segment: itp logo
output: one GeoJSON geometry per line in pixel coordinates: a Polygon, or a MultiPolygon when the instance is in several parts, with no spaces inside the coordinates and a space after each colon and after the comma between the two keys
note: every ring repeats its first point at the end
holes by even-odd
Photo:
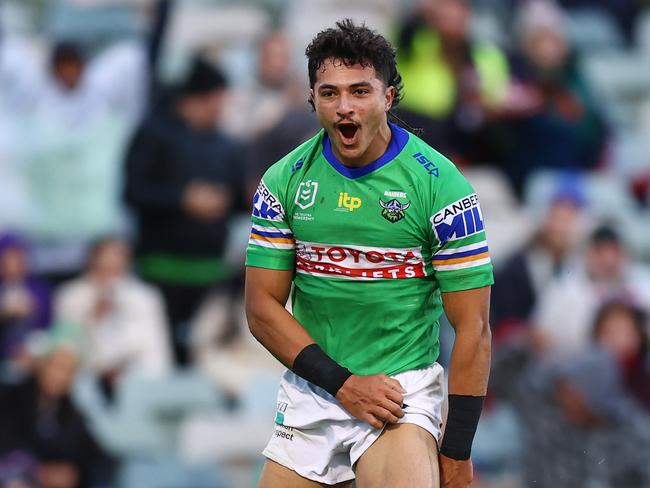
{"type": "Polygon", "coordinates": [[[360,208],[362,204],[362,200],[357,197],[353,197],[349,196],[347,192],[340,192],[339,194],[338,205],[336,210],[341,211],[347,211],[351,212],[356,209],[360,208]]]}
{"type": "Polygon", "coordinates": [[[296,193],[295,199],[295,203],[303,210],[308,208],[314,205],[318,188],[318,182],[308,180],[300,183],[296,193]]]}

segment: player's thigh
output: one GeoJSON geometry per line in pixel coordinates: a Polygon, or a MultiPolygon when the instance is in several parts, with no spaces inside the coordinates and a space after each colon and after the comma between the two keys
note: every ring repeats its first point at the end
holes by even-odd
{"type": "Polygon", "coordinates": [[[344,482],[334,485],[327,485],[310,480],[301,476],[294,471],[278,463],[267,459],[263,468],[258,488],[319,488],[323,487],[334,488],[351,488],[352,482],[344,482]]]}
{"type": "Polygon", "coordinates": [[[438,488],[440,484],[437,447],[436,443],[432,435],[424,429],[414,424],[404,423],[389,426],[375,442],[366,450],[357,463],[355,471],[357,488],[376,488],[380,487],[403,488],[438,488]]]}

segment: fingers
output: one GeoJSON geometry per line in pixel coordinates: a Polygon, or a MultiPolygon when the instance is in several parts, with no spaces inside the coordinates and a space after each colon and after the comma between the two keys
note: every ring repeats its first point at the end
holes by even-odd
{"type": "Polygon", "coordinates": [[[367,413],[362,419],[373,427],[377,429],[381,429],[384,425],[384,421],[375,416],[375,415],[371,413],[367,413]]]}
{"type": "Polygon", "coordinates": [[[375,406],[370,410],[370,414],[380,422],[383,428],[384,423],[396,424],[399,420],[398,417],[393,414],[387,409],[380,406],[375,406]]]}
{"type": "Polygon", "coordinates": [[[405,390],[397,380],[385,375],[370,375],[368,376],[351,376],[348,382],[355,378],[354,388],[345,388],[346,382],[337,395],[337,398],[351,414],[375,428],[380,429],[387,423],[396,424],[405,414],[402,408],[405,390]]]}
{"type": "Polygon", "coordinates": [[[400,407],[404,406],[403,405],[403,395],[400,393],[394,390],[391,389],[386,392],[386,397],[400,407]]]}
{"type": "Polygon", "coordinates": [[[401,405],[394,402],[389,399],[382,399],[370,412],[381,419],[393,424],[397,423],[399,419],[404,417],[405,414],[401,407],[401,405]]]}
{"type": "Polygon", "coordinates": [[[401,404],[390,400],[391,399],[385,399],[380,402],[378,406],[386,410],[391,413],[393,417],[400,418],[404,417],[404,413],[401,407],[401,404]]]}
{"type": "Polygon", "coordinates": [[[402,386],[399,381],[395,379],[390,377],[386,377],[385,384],[387,384],[390,388],[399,393],[404,394],[406,393],[406,391],[402,386]]]}

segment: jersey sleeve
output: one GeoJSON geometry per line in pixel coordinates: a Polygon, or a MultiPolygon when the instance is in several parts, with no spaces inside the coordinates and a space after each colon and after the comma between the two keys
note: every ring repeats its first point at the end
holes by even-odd
{"type": "Polygon", "coordinates": [[[294,269],[295,253],[295,242],[293,233],[288,224],[285,209],[285,203],[282,199],[286,193],[286,188],[282,189],[282,181],[276,167],[271,167],[262,178],[253,199],[252,224],[246,255],[246,266],[256,267],[280,270],[290,270],[294,269]]]}
{"type": "Polygon", "coordinates": [[[483,287],[493,284],[493,270],[486,238],[485,227],[478,197],[469,183],[453,164],[447,162],[440,175],[440,182],[434,198],[434,206],[430,221],[433,236],[431,249],[434,274],[443,292],[459,291],[483,287]]]}

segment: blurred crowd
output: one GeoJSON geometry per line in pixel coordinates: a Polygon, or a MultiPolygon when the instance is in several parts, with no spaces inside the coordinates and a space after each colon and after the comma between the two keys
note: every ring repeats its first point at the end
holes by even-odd
{"type": "MultiPolygon", "coordinates": [[[[247,332],[243,310],[243,261],[249,228],[248,212],[252,195],[265,169],[320,129],[309,105],[304,47],[315,33],[347,15],[374,27],[393,40],[406,93],[394,118],[458,164],[481,196],[495,269],[491,316],[494,344],[490,395],[473,450],[478,485],[485,487],[650,488],[650,115],[650,4],[640,0],[399,0],[273,0],[237,2],[222,0],[3,0],[0,9],[0,486],[9,488],[210,487],[253,486],[263,460],[260,451],[272,431],[276,387],[282,367],[247,332]]],[[[450,348],[453,332],[443,329],[443,351],[450,348]]]]}

